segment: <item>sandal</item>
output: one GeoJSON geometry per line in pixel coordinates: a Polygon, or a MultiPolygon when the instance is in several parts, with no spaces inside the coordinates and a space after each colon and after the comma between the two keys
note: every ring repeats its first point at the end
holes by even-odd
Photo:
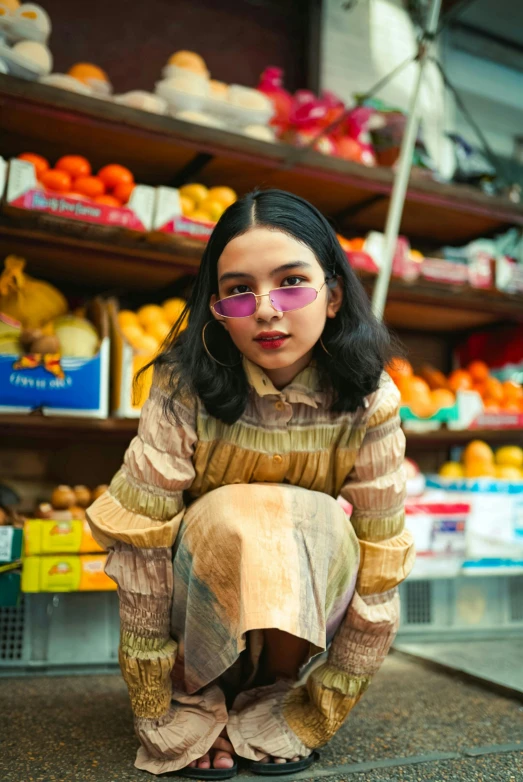
{"type": "Polygon", "coordinates": [[[195,767],[186,767],[176,772],[176,775],[192,779],[207,780],[224,780],[229,779],[237,775],[238,771],[238,764],[234,763],[233,767],[226,769],[217,769],[215,768],[203,769],[195,767]]]}
{"type": "Polygon", "coordinates": [[[285,775],[299,772],[308,768],[320,759],[320,753],[314,750],[309,756],[298,761],[290,762],[283,764],[274,763],[252,762],[249,767],[254,774],[270,776],[285,775]]]}

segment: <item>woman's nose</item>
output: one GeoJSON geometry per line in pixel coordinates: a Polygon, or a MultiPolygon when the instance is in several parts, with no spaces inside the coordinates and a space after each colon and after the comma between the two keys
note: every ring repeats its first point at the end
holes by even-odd
{"type": "Polygon", "coordinates": [[[282,312],[275,309],[270,300],[270,295],[264,295],[259,298],[259,303],[256,315],[258,320],[269,321],[267,320],[279,319],[283,316],[282,312]]]}

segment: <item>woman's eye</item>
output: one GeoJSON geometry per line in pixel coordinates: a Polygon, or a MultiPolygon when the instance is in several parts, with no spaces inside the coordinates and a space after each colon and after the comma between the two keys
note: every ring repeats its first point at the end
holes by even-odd
{"type": "Polygon", "coordinates": [[[247,292],[251,292],[249,286],[245,285],[238,285],[228,291],[227,295],[234,295],[247,292]]]}
{"type": "Polygon", "coordinates": [[[305,278],[298,276],[293,276],[295,275],[287,277],[283,282],[282,285],[286,284],[284,283],[289,283],[289,286],[294,286],[302,282],[306,281],[305,278]]]}

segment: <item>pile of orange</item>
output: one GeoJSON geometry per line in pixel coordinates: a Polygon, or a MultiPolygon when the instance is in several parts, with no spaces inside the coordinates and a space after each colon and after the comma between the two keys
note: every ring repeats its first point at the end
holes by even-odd
{"type": "MultiPolygon", "coordinates": [[[[174,298],[166,301],[161,305],[149,304],[142,307],[136,312],[129,310],[121,310],[118,314],[118,322],[121,332],[134,349],[141,353],[152,354],[156,353],[168,336],[172,328],[181,315],[186,303],[183,299],[174,298]]],[[[187,325],[187,318],[185,318],[179,330],[183,330],[187,325]]]]}
{"type": "Polygon", "coordinates": [[[402,403],[409,407],[414,414],[422,418],[429,418],[442,408],[452,407],[455,403],[455,394],[447,388],[433,386],[426,377],[415,375],[412,366],[407,360],[398,358],[393,361],[387,370],[401,392],[402,403]]]}
{"type": "Polygon", "coordinates": [[[455,394],[459,391],[476,391],[481,395],[486,412],[495,413],[507,412],[519,414],[523,412],[523,386],[511,380],[503,382],[492,376],[487,365],[481,361],[472,361],[466,369],[455,369],[448,377],[438,370],[428,365],[421,368],[419,375],[415,375],[411,364],[403,359],[394,359],[388,369],[389,373],[401,392],[403,402],[411,408],[413,412],[421,417],[428,417],[442,407],[452,406],[455,400],[455,394]]]}
{"type": "Polygon", "coordinates": [[[182,213],[185,216],[193,220],[207,222],[216,223],[227,208],[237,200],[237,194],[232,188],[224,186],[220,186],[209,188],[202,184],[196,183],[184,185],[180,189],[180,198],[182,213]]]}
{"type": "Polygon", "coordinates": [[[79,155],[67,155],[60,158],[52,169],[47,159],[34,153],[22,153],[18,158],[32,163],[38,180],[46,190],[76,198],[115,207],[121,207],[128,203],[135,186],[134,177],[131,171],[125,167],[118,164],[109,164],[100,169],[97,174],[93,176],[91,163],[84,157],[79,155]]]}
{"type": "Polygon", "coordinates": [[[488,367],[483,361],[476,360],[470,363],[466,369],[458,369],[451,373],[448,379],[448,386],[455,391],[460,390],[474,390],[480,394],[486,411],[492,413],[509,412],[518,414],[523,412],[523,387],[518,383],[508,380],[503,382],[492,376],[488,367]]]}
{"type": "Polygon", "coordinates": [[[440,476],[448,478],[480,478],[487,477],[511,481],[523,481],[523,449],[516,446],[503,446],[495,454],[486,442],[479,440],[475,440],[468,444],[463,452],[461,462],[447,462],[441,467],[439,472],[440,476]]]}

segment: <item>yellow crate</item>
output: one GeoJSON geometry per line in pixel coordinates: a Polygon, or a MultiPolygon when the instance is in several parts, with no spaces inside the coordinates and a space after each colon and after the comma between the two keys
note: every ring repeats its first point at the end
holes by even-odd
{"type": "Polygon", "coordinates": [[[77,554],[98,553],[104,551],[92,536],[88,522],[80,520],[66,521],[42,520],[35,519],[26,521],[24,528],[25,555],[30,556],[46,554],[77,554]]]}
{"type": "Polygon", "coordinates": [[[22,580],[22,591],[31,593],[42,592],[110,591],[116,590],[116,583],[106,575],[104,571],[107,555],[102,553],[93,555],[62,555],[30,556],[26,557],[23,563],[22,580]]]}

